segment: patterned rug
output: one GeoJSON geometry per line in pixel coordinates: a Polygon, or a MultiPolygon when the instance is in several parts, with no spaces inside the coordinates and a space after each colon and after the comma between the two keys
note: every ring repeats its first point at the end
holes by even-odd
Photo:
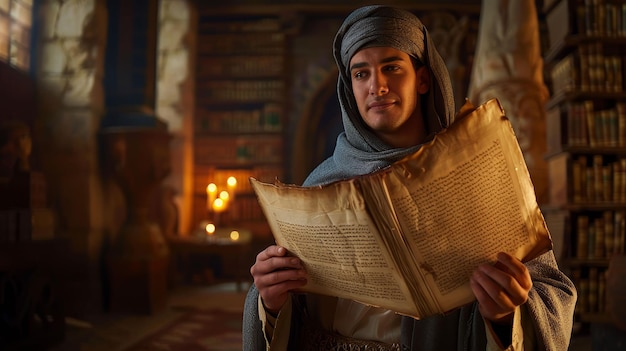
{"type": "Polygon", "coordinates": [[[190,310],[166,326],[142,339],[125,350],[132,351],[153,351],[160,350],[183,351],[206,351],[210,350],[229,351],[240,351],[242,347],[242,313],[214,309],[209,310],[190,310]]]}

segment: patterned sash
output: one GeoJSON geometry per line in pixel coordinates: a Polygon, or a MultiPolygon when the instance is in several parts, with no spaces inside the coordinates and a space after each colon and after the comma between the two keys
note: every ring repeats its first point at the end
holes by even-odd
{"type": "Polygon", "coordinates": [[[311,328],[310,323],[306,323],[301,329],[300,346],[302,351],[400,351],[400,345],[395,343],[393,344],[387,344],[382,342],[362,340],[343,336],[339,334],[319,328],[311,328]]]}

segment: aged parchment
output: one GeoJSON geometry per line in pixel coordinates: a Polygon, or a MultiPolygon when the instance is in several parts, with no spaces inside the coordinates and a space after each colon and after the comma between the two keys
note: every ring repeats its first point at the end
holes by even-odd
{"type": "Polygon", "coordinates": [[[278,183],[272,184],[251,181],[277,242],[302,259],[309,275],[309,282],[303,291],[348,298],[367,304],[383,307],[418,318],[449,311],[474,300],[469,284],[469,275],[480,263],[495,262],[496,254],[501,251],[507,252],[525,261],[551,249],[552,243],[536,199],[532,183],[513,130],[497,100],[491,100],[461,117],[414,154],[379,172],[316,187],[302,187],[278,183]]]}

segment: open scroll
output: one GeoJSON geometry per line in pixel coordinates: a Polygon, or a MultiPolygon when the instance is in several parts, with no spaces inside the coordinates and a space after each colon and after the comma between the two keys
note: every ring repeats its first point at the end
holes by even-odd
{"type": "Polygon", "coordinates": [[[496,254],[502,250],[524,261],[530,260],[552,249],[552,242],[536,198],[533,185],[515,134],[498,101],[494,99],[476,108],[466,103],[451,126],[438,134],[415,153],[378,172],[314,187],[304,187],[280,183],[270,184],[250,179],[277,243],[302,260],[310,278],[303,291],[346,298],[418,318],[444,313],[475,300],[469,284],[469,276],[479,264],[496,261],[496,254]]]}

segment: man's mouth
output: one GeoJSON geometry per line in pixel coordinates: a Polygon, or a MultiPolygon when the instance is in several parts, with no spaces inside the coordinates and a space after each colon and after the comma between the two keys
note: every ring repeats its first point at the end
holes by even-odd
{"type": "Polygon", "coordinates": [[[369,104],[369,109],[374,110],[382,110],[392,106],[396,103],[392,101],[380,101],[378,102],[374,102],[369,104]]]}

